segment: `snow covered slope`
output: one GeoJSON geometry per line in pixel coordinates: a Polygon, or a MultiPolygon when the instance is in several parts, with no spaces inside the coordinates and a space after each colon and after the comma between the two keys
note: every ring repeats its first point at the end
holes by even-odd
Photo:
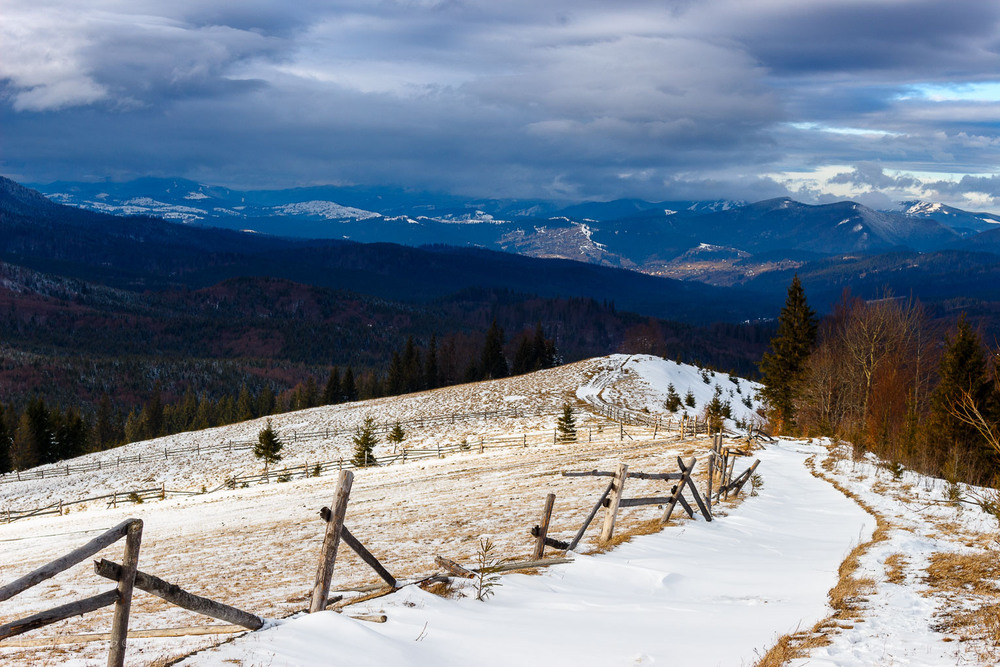
{"type": "MultiPolygon", "coordinates": [[[[145,521],[140,568],[189,589],[273,619],[267,628],[186,658],[184,665],[398,665],[502,665],[751,664],[783,634],[811,628],[832,613],[826,593],[838,582],[840,563],[854,547],[877,539],[861,558],[861,573],[876,584],[852,627],[843,626],[812,656],[830,665],[880,664],[887,654],[903,664],[975,663],[983,643],[946,641],[961,636],[940,626],[945,608],[972,602],[925,596],[921,570],[940,552],[970,552],[994,526],[941,502],[948,497],[944,484],[905,473],[898,480],[872,460],[852,461],[830,443],[782,441],[752,455],[761,459],[759,493],[718,503],[715,521],[676,519],[658,533],[660,507],[623,508],[617,531],[632,540],[604,553],[592,527],[571,563],[547,568],[539,576],[507,575],[488,602],[476,601],[459,585],[456,597],[442,598],[411,585],[392,595],[346,608],[348,614],[386,613],[387,623],[371,624],[331,612],[304,615],[325,528],[316,511],[331,502],[335,477],[325,476],[114,507],[95,502],[61,516],[43,516],[0,525],[0,582],[12,580],[132,515],[145,521]],[[876,519],[825,479],[848,488],[898,529],[876,531],[876,519]],[[913,551],[903,583],[889,582],[889,556],[913,551]]],[[[627,426],[622,441],[619,428],[587,407],[606,404],[664,418],[667,385],[697,399],[689,414],[700,414],[718,384],[741,422],[751,417],[752,383],[647,356],[615,355],[525,376],[376,401],[322,408],[274,417],[290,463],[349,453],[349,437],[298,439],[293,433],[356,425],[369,414],[384,422],[452,413],[467,415],[453,424],[442,419],[411,427],[403,446],[510,438],[504,447],[470,447],[454,455],[356,471],[346,525],[404,583],[436,571],[435,554],[473,565],[481,536],[492,538],[504,558],[519,560],[530,554],[534,526],[547,493],[557,494],[550,534],[560,540],[572,536],[607,482],[598,478],[562,477],[563,470],[608,470],[622,460],[634,471],[674,471],[678,455],[704,457],[711,441],[627,426]],[[552,443],[556,414],[566,402],[576,405],[580,431],[574,443],[552,443]],[[522,433],[539,434],[512,446],[522,433]]],[[[150,461],[56,478],[0,484],[0,507],[43,502],[56,494],[86,494],[105,487],[164,483],[198,489],[232,473],[261,469],[245,449],[163,457],[163,449],[256,437],[261,421],[140,443],[90,457],[147,454],[150,461]]],[[[0,623],[107,589],[86,562],[0,605],[0,623]]],[[[0,643],[0,663],[104,665],[106,641],[51,648],[19,647],[0,643]]],[[[216,644],[222,636],[129,640],[129,664],[155,664],[216,644]]],[[[134,599],[132,629],[203,625],[207,622],[140,592],[134,599]]],[[[333,589],[342,590],[376,581],[374,574],[346,549],[337,558],[333,589]]],[[[107,631],[111,614],[98,612],[34,634],[45,636],[107,631]]],[[[629,479],[626,497],[664,495],[664,482],[629,479]]],[[[120,560],[120,544],[99,555],[120,560]]],[[[388,457],[391,448],[383,442],[375,454],[388,457]]]]}

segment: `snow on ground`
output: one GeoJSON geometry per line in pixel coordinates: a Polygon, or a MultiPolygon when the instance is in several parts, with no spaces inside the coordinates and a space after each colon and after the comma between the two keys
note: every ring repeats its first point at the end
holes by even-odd
{"type": "MultiPolygon", "coordinates": [[[[0,583],[22,575],[132,515],[145,521],[140,568],[196,592],[276,620],[268,627],[212,649],[222,636],[129,640],[129,664],[154,664],[197,651],[183,665],[326,665],[335,656],[346,664],[412,665],[489,664],[615,665],[634,664],[752,664],[783,634],[809,629],[831,613],[827,593],[837,582],[840,563],[855,546],[871,541],[877,521],[823,477],[827,477],[863,500],[893,525],[887,539],[873,542],[861,557],[861,573],[876,586],[853,623],[841,622],[829,642],[796,665],[969,664],[984,659],[982,642],[949,642],[962,637],[940,630],[946,608],[975,606],[977,599],[956,591],[938,595],[923,574],[940,553],[981,551],[995,525],[941,501],[947,494],[941,483],[904,473],[898,481],[872,460],[852,461],[830,443],[780,441],[758,452],[763,483],[758,495],[722,502],[716,522],[680,519],[649,535],[663,510],[653,506],[621,510],[617,533],[638,536],[606,553],[597,547],[600,513],[571,563],[540,570],[538,575],[506,574],[494,597],[480,603],[461,588],[455,598],[442,598],[410,585],[392,595],[346,608],[348,613],[385,612],[389,621],[378,626],[331,612],[295,615],[307,606],[324,529],[317,510],[332,501],[334,477],[311,478],[111,508],[95,503],[63,516],[43,516],[0,525],[0,583]],[[906,555],[902,581],[888,564],[897,553],[906,555]]],[[[346,524],[398,579],[408,581],[436,572],[436,554],[473,565],[481,536],[494,539],[503,558],[527,558],[545,494],[557,494],[550,536],[570,538],[607,482],[599,478],[563,478],[561,471],[605,469],[625,460],[633,471],[675,471],[677,455],[703,457],[711,442],[628,427],[634,439],[618,440],[606,419],[585,415],[587,405],[609,404],[663,416],[667,383],[698,398],[691,414],[700,413],[718,385],[733,392],[734,418],[747,420],[741,398],[754,393],[752,384],[651,357],[614,355],[535,374],[371,402],[321,408],[271,418],[285,438],[288,464],[334,458],[349,447],[349,437],[301,441],[287,438],[291,432],[355,426],[369,414],[382,421],[519,407],[519,414],[413,427],[405,444],[418,447],[503,435],[550,432],[562,404],[576,401],[584,428],[576,443],[556,444],[542,437],[526,446],[464,451],[449,457],[356,471],[346,524]]],[[[92,457],[148,453],[141,463],[56,478],[0,484],[0,504],[40,505],[54,495],[83,497],[96,489],[165,482],[167,487],[215,485],[227,474],[260,470],[247,450],[155,458],[165,447],[253,438],[264,422],[258,421],[136,444],[92,457]]],[[[86,562],[0,605],[0,623],[109,588],[86,562]]],[[[105,664],[107,641],[42,648],[0,647],[0,664],[105,664]]],[[[133,604],[132,629],[204,625],[208,621],[138,591],[133,604]]],[[[348,549],[340,551],[332,589],[341,590],[378,580],[348,549]]],[[[111,613],[106,610],[33,633],[27,637],[108,631],[111,613]]],[[[666,484],[629,479],[626,497],[666,495],[666,484]]],[[[100,555],[119,561],[120,543],[100,555]]]]}
{"type": "Polygon", "coordinates": [[[362,607],[388,615],[385,625],[365,625],[330,612],[302,616],[184,661],[184,665],[264,664],[271,665],[327,665],[333,649],[355,665],[509,665],[513,664],[590,665],[670,664],[733,665],[752,660],[755,649],[764,651],[778,630],[783,633],[826,614],[825,596],[836,580],[836,569],[855,541],[870,534],[875,521],[836,490],[810,475],[802,461],[817,449],[792,444],[761,453],[770,493],[753,498],[715,522],[684,522],[625,544],[607,555],[577,556],[572,564],[554,566],[540,576],[510,575],[489,601],[443,599],[414,587],[362,607]],[[817,506],[822,508],[823,521],[816,521],[817,506]]]}

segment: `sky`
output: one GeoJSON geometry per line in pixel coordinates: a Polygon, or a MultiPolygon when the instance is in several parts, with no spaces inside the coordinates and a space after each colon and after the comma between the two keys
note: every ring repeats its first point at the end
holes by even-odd
{"type": "Polygon", "coordinates": [[[332,184],[385,185],[479,197],[602,200],[762,199],[787,195],[808,203],[847,199],[885,208],[905,198],[938,201],[974,210],[1000,211],[1000,3],[977,0],[619,0],[392,1],[328,0],[209,2],[202,0],[0,0],[0,173],[21,182],[179,177],[242,189],[332,184]]]}

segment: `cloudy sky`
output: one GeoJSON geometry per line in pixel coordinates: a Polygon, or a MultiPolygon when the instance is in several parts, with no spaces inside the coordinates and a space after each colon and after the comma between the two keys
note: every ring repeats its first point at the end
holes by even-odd
{"type": "Polygon", "coordinates": [[[0,0],[0,173],[24,182],[175,176],[239,188],[268,188],[327,183],[393,185],[476,196],[599,200],[631,195],[648,199],[733,198],[756,200],[785,194],[810,202],[848,197],[879,205],[906,198],[923,198],[981,210],[1000,211],[1000,3],[983,0],[617,0],[414,0],[322,0],[211,2],[204,0],[0,0]]]}

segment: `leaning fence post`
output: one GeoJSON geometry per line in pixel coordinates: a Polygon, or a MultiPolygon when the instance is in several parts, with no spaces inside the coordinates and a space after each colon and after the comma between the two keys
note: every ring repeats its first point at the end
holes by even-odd
{"type": "Polygon", "coordinates": [[[711,513],[711,508],[713,488],[713,480],[715,473],[715,460],[716,454],[714,450],[709,453],[708,464],[708,472],[707,491],[704,500],[709,512],[709,516],[711,513]]]}
{"type": "Polygon", "coordinates": [[[549,526],[555,498],[555,493],[549,493],[546,498],[541,522],[537,528],[537,536],[532,558],[534,560],[538,560],[542,559],[544,553],[545,543],[549,526]]]}
{"type": "Polygon", "coordinates": [[[610,496],[608,508],[602,530],[601,541],[605,542],[610,540],[613,534],[617,514],[622,497],[624,484],[627,477],[628,466],[624,462],[620,462],[616,471],[610,496]]]}
{"type": "Polygon", "coordinates": [[[313,613],[326,610],[333,570],[335,562],[353,479],[353,473],[349,470],[342,470],[338,477],[338,484],[323,544],[309,611],[313,613]]]}
{"type": "Polygon", "coordinates": [[[108,667],[123,667],[124,663],[130,609],[134,584],[138,563],[143,524],[142,520],[136,519],[129,526],[126,536],[125,551],[122,563],[121,573],[117,587],[118,597],[115,608],[111,634],[111,644],[108,657],[108,667]]]}

